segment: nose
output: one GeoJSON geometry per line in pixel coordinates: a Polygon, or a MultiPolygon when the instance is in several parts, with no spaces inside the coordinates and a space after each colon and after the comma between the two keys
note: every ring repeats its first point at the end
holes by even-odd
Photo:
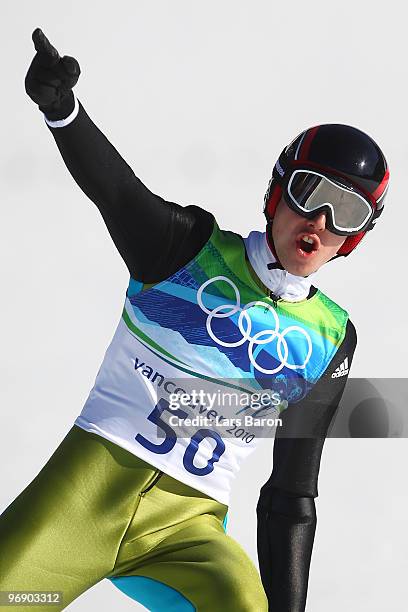
{"type": "Polygon", "coordinates": [[[326,227],[326,214],[325,212],[321,212],[316,215],[316,216],[312,218],[307,221],[308,226],[316,230],[317,231],[323,231],[326,227]]]}

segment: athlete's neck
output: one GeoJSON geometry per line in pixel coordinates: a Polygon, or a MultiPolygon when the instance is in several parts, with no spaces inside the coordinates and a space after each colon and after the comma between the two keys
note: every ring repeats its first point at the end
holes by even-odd
{"type": "Polygon", "coordinates": [[[265,232],[253,231],[244,239],[245,247],[248,258],[253,270],[264,286],[265,286],[276,296],[286,301],[294,302],[306,299],[309,294],[313,274],[306,277],[296,276],[279,267],[274,266],[277,262],[276,258],[269,247],[267,241],[265,232]]]}

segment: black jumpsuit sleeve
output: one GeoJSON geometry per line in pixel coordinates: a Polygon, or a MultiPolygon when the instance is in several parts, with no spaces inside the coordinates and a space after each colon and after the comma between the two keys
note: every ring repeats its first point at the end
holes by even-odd
{"type": "Polygon", "coordinates": [[[212,214],[197,206],[183,206],[167,201],[151,192],[135,175],[133,171],[92,121],[80,103],[79,113],[72,123],[64,127],[50,128],[67,168],[81,189],[97,206],[104,220],[108,230],[132,277],[145,283],[155,283],[168,277],[192,259],[198,253],[210,236],[214,221],[212,214]]]}
{"type": "Polygon", "coordinates": [[[271,612],[301,612],[305,610],[310,563],[317,519],[314,498],[318,496],[317,485],[321,455],[325,438],[338,406],[346,383],[347,375],[332,376],[347,357],[350,366],[357,340],[354,326],[349,319],[344,339],[325,373],[302,402],[290,405],[281,415],[283,423],[277,430],[274,446],[272,474],[261,490],[257,508],[258,527],[257,532],[258,556],[261,576],[271,612]]]}

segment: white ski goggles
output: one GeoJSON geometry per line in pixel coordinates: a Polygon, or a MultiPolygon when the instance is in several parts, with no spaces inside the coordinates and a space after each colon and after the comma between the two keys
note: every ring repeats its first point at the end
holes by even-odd
{"type": "Polygon", "coordinates": [[[288,205],[296,212],[308,218],[314,217],[319,212],[326,212],[326,224],[329,230],[339,235],[352,235],[364,230],[369,223],[374,213],[373,205],[365,198],[350,187],[345,186],[315,171],[298,169],[294,171],[290,177],[285,190],[285,199],[288,205]]]}

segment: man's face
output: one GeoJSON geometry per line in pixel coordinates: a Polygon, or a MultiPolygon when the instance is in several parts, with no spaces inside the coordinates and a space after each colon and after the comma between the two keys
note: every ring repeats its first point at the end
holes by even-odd
{"type": "Polygon", "coordinates": [[[318,213],[313,219],[307,219],[290,209],[282,197],[278,204],[272,225],[272,235],[277,255],[284,268],[292,274],[305,277],[314,272],[333,257],[345,241],[346,237],[337,235],[326,229],[326,213],[318,213]]]}

